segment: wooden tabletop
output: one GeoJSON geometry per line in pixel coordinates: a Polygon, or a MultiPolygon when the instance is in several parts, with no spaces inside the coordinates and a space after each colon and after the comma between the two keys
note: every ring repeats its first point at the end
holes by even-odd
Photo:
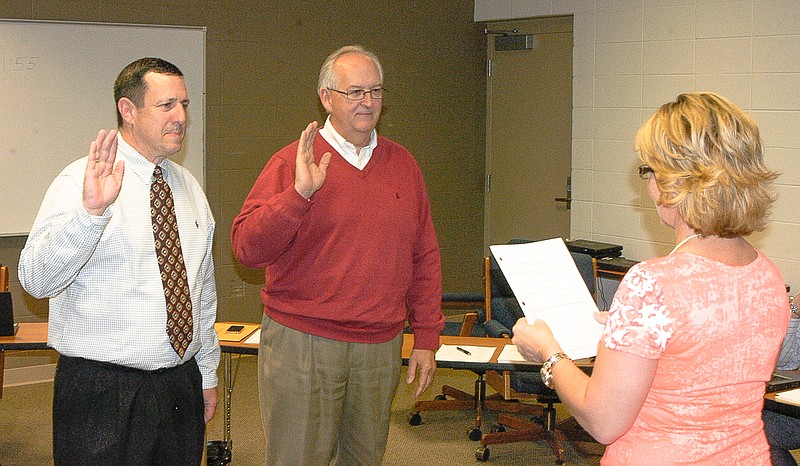
{"type": "Polygon", "coordinates": [[[0,336],[0,351],[7,350],[36,350],[49,349],[47,345],[47,322],[39,322],[35,323],[20,323],[19,328],[16,334],[12,336],[0,336]]]}
{"type": "MultiPolygon", "coordinates": [[[[511,342],[509,339],[499,338],[471,337],[441,336],[441,344],[492,346],[497,347],[490,362],[497,363],[497,358],[505,345],[511,342]]],[[[219,341],[223,352],[243,354],[257,354],[258,350],[258,343],[250,344],[244,342],[258,330],[258,327],[249,332],[243,333],[239,341],[219,341]]],[[[407,360],[410,356],[413,346],[413,335],[409,334],[404,334],[404,340],[402,350],[403,359],[407,360]]],[[[219,334],[232,325],[243,324],[239,322],[219,322],[214,325],[219,334]]]]}
{"type": "MultiPolygon", "coordinates": [[[[537,371],[541,368],[541,364],[522,362],[499,362],[498,358],[504,346],[511,343],[511,339],[503,338],[475,337],[466,337],[441,335],[440,343],[444,345],[482,346],[496,348],[489,362],[459,361],[437,361],[437,366],[443,368],[462,369],[476,371],[496,370],[501,371],[537,371]]],[[[229,341],[220,341],[220,345],[223,352],[237,354],[258,354],[258,344],[252,344],[244,343],[256,330],[242,334],[241,340],[233,342],[229,341]]],[[[407,364],[413,348],[413,334],[404,334],[402,352],[403,364],[407,364]]],[[[219,333],[231,325],[242,324],[235,322],[219,322],[215,325],[219,333]]],[[[591,370],[592,362],[587,359],[575,362],[587,372],[591,370]]]]}
{"type": "MultiPolygon", "coordinates": [[[[530,363],[498,362],[497,358],[505,345],[510,344],[511,340],[505,338],[471,337],[448,336],[444,335],[440,337],[441,344],[456,345],[496,347],[490,362],[458,361],[438,361],[437,366],[445,368],[476,370],[538,371],[542,365],[530,363]]],[[[39,323],[20,323],[18,332],[13,336],[0,337],[0,351],[7,350],[35,350],[48,349],[47,342],[47,322],[39,323]]],[[[243,354],[258,354],[258,343],[244,343],[248,338],[258,330],[258,324],[235,322],[218,322],[214,325],[218,333],[222,334],[232,325],[245,325],[248,331],[242,332],[241,337],[238,341],[220,341],[221,350],[226,353],[243,354]]],[[[413,348],[413,334],[404,334],[404,340],[402,350],[403,363],[406,364],[413,348]]],[[[593,362],[586,360],[576,362],[585,370],[590,370],[593,362]]]]}

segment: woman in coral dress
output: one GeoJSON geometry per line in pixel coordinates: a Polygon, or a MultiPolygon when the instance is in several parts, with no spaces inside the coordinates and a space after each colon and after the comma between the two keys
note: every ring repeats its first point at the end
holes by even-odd
{"type": "Polygon", "coordinates": [[[660,465],[675,464],[710,465],[770,465],[770,456],[761,418],[765,382],[770,379],[789,319],[787,294],[781,272],[757,249],[751,246],[743,237],[765,227],[768,211],[775,198],[769,186],[777,175],[764,167],[761,141],[756,123],[739,108],[715,93],[686,93],[657,110],[636,134],[636,149],[643,164],[639,169],[662,223],[675,230],[677,245],[669,255],[641,262],[630,269],[620,284],[612,302],[591,377],[584,374],[565,355],[545,323],[539,320],[530,326],[523,318],[513,327],[514,342],[527,359],[544,363],[542,378],[554,386],[569,411],[593,437],[608,446],[601,465],[660,465]]]}

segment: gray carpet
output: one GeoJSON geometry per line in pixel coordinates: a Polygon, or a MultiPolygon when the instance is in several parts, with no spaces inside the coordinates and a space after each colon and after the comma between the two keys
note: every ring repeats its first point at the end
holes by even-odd
{"type": "MultiPolygon", "coordinates": [[[[389,439],[384,465],[479,465],[474,455],[479,443],[468,439],[467,433],[474,425],[474,414],[469,411],[431,412],[422,413],[423,425],[411,426],[408,422],[408,417],[413,408],[412,390],[401,381],[393,405],[389,439]]],[[[52,382],[18,387],[7,387],[0,402],[0,466],[51,465],[51,426],[52,382]]],[[[261,427],[257,395],[256,356],[234,358],[234,384],[232,408],[231,435],[233,443],[231,464],[237,466],[263,466],[264,435],[261,427]]],[[[492,445],[488,464],[509,465],[554,464],[555,457],[545,442],[518,442],[513,444],[492,445]]],[[[452,385],[470,392],[476,377],[471,372],[442,369],[437,371],[434,387],[422,396],[429,400],[438,393],[442,384],[452,385]]],[[[224,416],[221,391],[217,414],[208,427],[208,440],[222,440],[224,433],[224,416]]],[[[567,445],[567,464],[599,465],[599,456],[584,457],[567,445]]],[[[484,417],[483,428],[487,432],[496,418],[496,412],[487,412],[484,417]]],[[[559,407],[559,418],[563,418],[567,413],[559,407]]]]}

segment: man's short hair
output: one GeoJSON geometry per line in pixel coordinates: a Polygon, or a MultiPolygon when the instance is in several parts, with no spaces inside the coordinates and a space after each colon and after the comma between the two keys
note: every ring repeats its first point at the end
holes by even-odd
{"type": "MultiPolygon", "coordinates": [[[[144,96],[148,87],[143,77],[150,72],[168,75],[179,76],[184,76],[178,67],[167,61],[159,58],[146,57],[137,60],[129,64],[119,73],[114,85],[114,93],[115,105],[123,97],[130,99],[137,107],[142,107],[144,100],[144,96]]],[[[117,123],[120,128],[123,123],[122,116],[117,108],[117,123]]]]}
{"type": "Polygon", "coordinates": [[[323,88],[338,89],[338,77],[334,71],[334,65],[337,59],[346,54],[360,54],[366,56],[374,62],[379,72],[381,83],[383,83],[384,75],[383,68],[377,56],[373,53],[368,51],[359,45],[348,45],[341,48],[329,55],[321,67],[318,84],[318,91],[323,88]]]}

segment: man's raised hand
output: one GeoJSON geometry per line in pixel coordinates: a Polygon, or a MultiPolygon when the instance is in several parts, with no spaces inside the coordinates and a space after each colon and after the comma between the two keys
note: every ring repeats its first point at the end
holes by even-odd
{"type": "Polygon", "coordinates": [[[314,142],[319,130],[318,122],[312,121],[301,134],[297,150],[295,182],[295,189],[303,198],[308,199],[321,187],[325,180],[328,166],[333,155],[329,152],[323,154],[318,165],[315,164],[314,157],[314,142]]]}
{"type": "Polygon", "coordinates": [[[115,165],[115,160],[117,148],[117,130],[108,131],[100,130],[95,141],[91,143],[84,177],[83,198],[83,205],[86,212],[92,215],[101,215],[109,205],[115,201],[119,194],[124,173],[124,160],[115,165]]]}

